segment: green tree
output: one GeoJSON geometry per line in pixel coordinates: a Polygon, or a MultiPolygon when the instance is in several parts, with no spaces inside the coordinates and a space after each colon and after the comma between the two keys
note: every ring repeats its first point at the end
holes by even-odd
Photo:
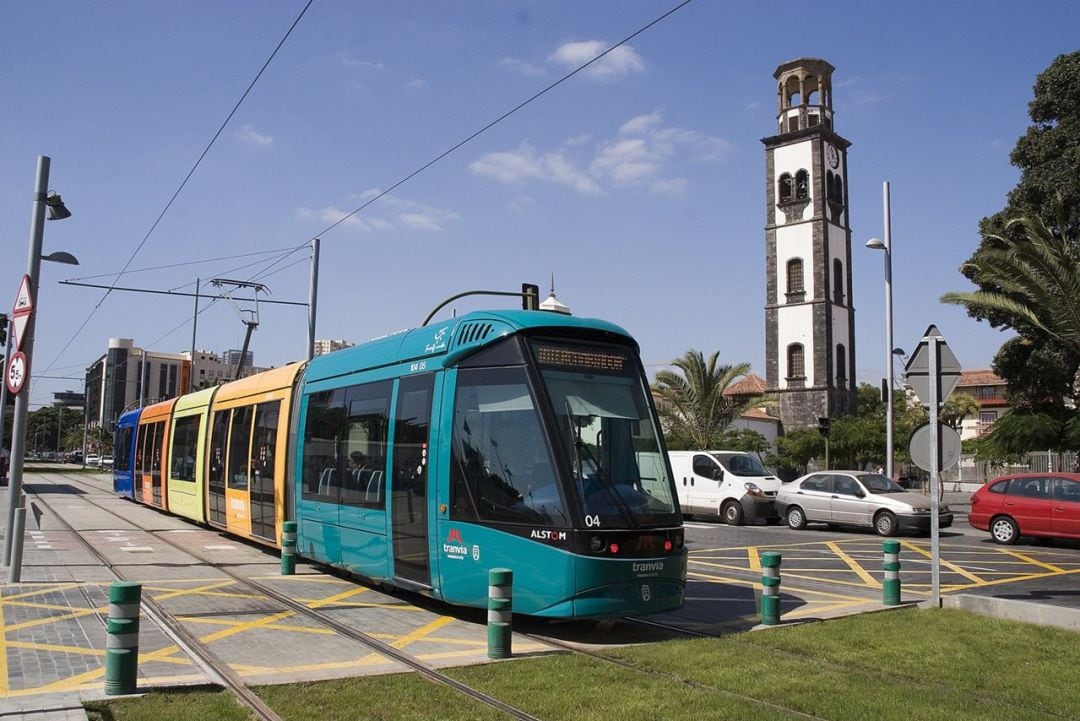
{"type": "MultiPolygon", "coordinates": [[[[1019,228],[1020,233],[997,236],[1001,247],[982,248],[968,265],[977,266],[978,277],[991,280],[997,289],[946,293],[941,302],[962,305],[969,309],[1007,314],[1011,319],[1007,323],[1030,341],[1047,344],[1070,358],[1080,358],[1080,268],[1075,238],[1069,237],[1064,229],[1065,209],[1059,206],[1059,229],[1051,229],[1040,218],[1022,217],[1009,222],[1008,228],[1019,228]]],[[[1067,370],[1073,379],[1072,397],[1077,400],[1077,369],[1075,365],[1067,370]]]]}
{"type": "MultiPolygon", "coordinates": [[[[1033,254],[1018,257],[1018,268],[1009,268],[1007,256],[1043,230],[1031,228],[1038,220],[1054,224],[1061,246],[1050,258],[1070,260],[1074,277],[1080,224],[1080,51],[1059,55],[1036,79],[1029,113],[1032,123],[1010,153],[1010,162],[1020,170],[1020,180],[1008,196],[1005,209],[980,221],[981,244],[960,270],[981,292],[998,297],[995,303],[968,303],[955,298],[949,302],[962,302],[971,316],[995,326],[1016,329],[1027,348],[1010,341],[999,353],[993,369],[1008,383],[1007,398],[1025,417],[1044,412],[1060,415],[1061,409],[1044,409],[1043,399],[1077,395],[1076,381],[1080,358],[1073,345],[1026,312],[1034,298],[1023,289],[1016,288],[1012,272],[1022,272],[1026,264],[1039,259],[1033,254]],[[1017,223],[1016,218],[1027,218],[1027,222],[1017,223]]],[[[1058,274],[1054,265],[1046,269],[1053,277],[1058,274]]],[[[1059,288],[1047,288],[1049,293],[1060,292],[1059,288]]]]}
{"type": "Polygon", "coordinates": [[[777,439],[778,452],[774,454],[768,454],[765,459],[766,464],[775,467],[782,476],[791,478],[804,474],[810,461],[824,457],[825,447],[825,439],[816,429],[798,428],[787,433],[777,439]]]}
{"type": "Polygon", "coordinates": [[[977,399],[968,392],[959,391],[951,394],[942,406],[939,417],[941,421],[959,432],[964,418],[971,416],[977,416],[981,407],[977,399]]]}
{"type": "Polygon", "coordinates": [[[729,428],[720,435],[717,446],[719,448],[758,454],[759,457],[770,449],[770,443],[763,434],[748,428],[738,429],[729,428]]]}
{"type": "Polygon", "coordinates": [[[706,360],[701,351],[691,349],[672,363],[679,372],[663,370],[657,372],[651,389],[659,400],[657,409],[663,424],[669,447],[673,449],[705,450],[717,447],[722,433],[733,421],[759,401],[755,398],[724,396],[724,391],[736,380],[750,372],[750,364],[744,363],[732,366],[718,364],[719,351],[715,352],[706,360]]]}

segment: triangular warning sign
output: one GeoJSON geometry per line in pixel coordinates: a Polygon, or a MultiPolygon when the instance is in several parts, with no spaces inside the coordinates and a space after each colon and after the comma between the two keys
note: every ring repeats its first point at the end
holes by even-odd
{"type": "Polygon", "coordinates": [[[20,314],[12,317],[12,323],[14,327],[14,350],[17,351],[21,350],[22,344],[26,329],[29,323],[30,314],[20,314]]]}

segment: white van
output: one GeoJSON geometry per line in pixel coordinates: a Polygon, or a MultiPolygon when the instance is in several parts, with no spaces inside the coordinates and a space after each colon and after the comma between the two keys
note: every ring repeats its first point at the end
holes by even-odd
{"type": "Polygon", "coordinates": [[[710,519],[719,517],[728,524],[739,525],[746,519],[761,518],[772,524],[781,521],[775,506],[776,495],[781,486],[781,480],[766,469],[757,458],[748,453],[735,451],[669,451],[668,454],[683,514],[710,519]]]}

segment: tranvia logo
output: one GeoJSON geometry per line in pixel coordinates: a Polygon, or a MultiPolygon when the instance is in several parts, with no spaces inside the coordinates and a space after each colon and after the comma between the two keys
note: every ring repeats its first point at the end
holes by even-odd
{"type": "Polygon", "coordinates": [[[443,551],[449,558],[462,559],[469,555],[470,549],[465,545],[459,530],[453,527],[449,532],[446,540],[443,545],[443,551]]]}
{"type": "Polygon", "coordinates": [[[664,570],[664,561],[656,561],[654,562],[634,562],[632,565],[632,569],[634,573],[655,575],[664,570]]]}
{"type": "Polygon", "coordinates": [[[643,601],[647,602],[651,600],[651,587],[648,585],[641,585],[641,596],[643,601]]]}

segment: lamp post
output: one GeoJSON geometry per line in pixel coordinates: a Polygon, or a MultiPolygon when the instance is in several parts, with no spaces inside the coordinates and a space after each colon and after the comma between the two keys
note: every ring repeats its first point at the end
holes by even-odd
{"type": "Polygon", "coordinates": [[[886,337],[886,474],[891,480],[894,476],[894,454],[893,365],[894,358],[893,333],[891,236],[890,199],[889,181],[884,181],[883,189],[884,241],[873,237],[866,243],[866,247],[884,251],[886,337]]]}
{"type": "MultiPolygon", "coordinates": [[[[22,387],[16,395],[12,432],[10,482],[3,562],[9,567],[8,583],[19,582],[21,574],[20,563],[12,563],[16,558],[21,559],[22,533],[16,533],[16,510],[20,505],[22,493],[22,477],[30,395],[31,368],[37,308],[29,315],[19,349],[28,360],[25,377],[22,387]],[[16,555],[12,552],[16,543],[20,550],[16,555]]],[[[51,158],[38,155],[26,275],[29,281],[30,300],[36,304],[40,266],[42,260],[72,264],[79,262],[71,254],[61,252],[42,257],[43,228],[47,208],[49,220],[65,219],[71,215],[58,194],[47,194],[51,158]]]]}

